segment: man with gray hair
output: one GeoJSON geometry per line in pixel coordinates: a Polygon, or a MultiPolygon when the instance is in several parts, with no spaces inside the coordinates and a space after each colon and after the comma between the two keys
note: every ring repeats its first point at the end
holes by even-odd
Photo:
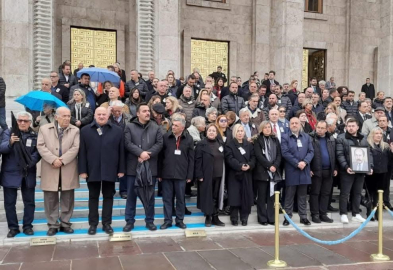
{"type": "Polygon", "coordinates": [[[162,183],[162,191],[164,206],[164,224],[161,225],[160,229],[166,229],[173,226],[172,225],[173,193],[176,197],[176,226],[182,229],[186,229],[186,225],[183,223],[185,212],[185,196],[186,182],[189,183],[193,180],[194,166],[194,143],[192,137],[186,132],[184,132],[186,121],[182,118],[176,117],[172,119],[172,124],[171,131],[167,132],[163,137],[163,148],[161,154],[159,170],[159,179],[162,183]]]}
{"type": "Polygon", "coordinates": [[[257,128],[255,124],[250,123],[251,112],[247,109],[249,108],[242,108],[239,112],[239,118],[238,123],[242,125],[244,129],[245,133],[245,137],[246,137],[248,141],[251,141],[252,136],[258,134],[258,126],[257,128]]]}
{"type": "Polygon", "coordinates": [[[80,133],[79,128],[70,124],[71,114],[69,108],[61,107],[56,110],[55,121],[40,127],[38,137],[37,148],[42,158],[41,167],[41,188],[44,192],[44,201],[45,213],[49,229],[46,235],[51,236],[56,234],[59,230],[66,233],[74,233],[70,221],[74,208],[74,190],[80,186],[79,182],[77,157],[79,149],[80,139],[80,133]],[[59,192],[60,194],[60,204],[59,201],[59,192]],[[61,211],[60,217],[59,210],[61,211]]]}
{"type": "Polygon", "coordinates": [[[37,150],[37,134],[31,128],[32,116],[29,112],[21,111],[16,116],[17,123],[20,134],[13,133],[8,129],[3,132],[0,148],[0,154],[2,154],[1,180],[1,184],[3,188],[4,196],[4,205],[9,231],[6,238],[11,238],[20,233],[16,210],[17,194],[18,189],[21,190],[24,207],[23,220],[23,231],[25,235],[34,235],[32,223],[34,219],[35,205],[36,165],[41,158],[37,150]],[[19,147],[24,147],[31,157],[31,162],[28,164],[22,164],[22,158],[16,148],[19,143],[19,147]]]}
{"type": "Polygon", "coordinates": [[[139,74],[137,70],[133,69],[130,74],[131,76],[131,80],[127,81],[125,85],[125,96],[128,97],[130,93],[130,91],[134,88],[138,88],[139,92],[140,92],[140,96],[144,99],[146,95],[149,91],[148,87],[144,81],[140,78],[139,79],[139,74]]]}

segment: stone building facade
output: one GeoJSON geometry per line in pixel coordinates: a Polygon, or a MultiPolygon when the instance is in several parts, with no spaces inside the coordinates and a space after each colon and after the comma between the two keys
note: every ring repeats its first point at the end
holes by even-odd
{"type": "Polygon", "coordinates": [[[351,90],[359,91],[366,77],[370,77],[378,89],[390,94],[393,84],[393,0],[316,0],[321,5],[320,12],[305,12],[307,0],[110,0],[0,0],[0,75],[6,80],[8,87],[7,96],[16,96],[36,88],[40,79],[52,69],[56,70],[63,60],[72,58],[71,28],[76,27],[116,32],[116,58],[129,75],[130,70],[136,68],[144,74],[152,68],[159,78],[164,78],[168,69],[174,70],[176,76],[185,76],[192,71],[192,39],[228,42],[228,77],[234,75],[239,76],[246,80],[256,70],[260,75],[272,69],[276,71],[276,79],[281,82],[289,82],[294,79],[301,81],[305,74],[307,53],[323,52],[323,75],[318,79],[328,79],[333,75],[338,85],[348,85],[351,90]]]}

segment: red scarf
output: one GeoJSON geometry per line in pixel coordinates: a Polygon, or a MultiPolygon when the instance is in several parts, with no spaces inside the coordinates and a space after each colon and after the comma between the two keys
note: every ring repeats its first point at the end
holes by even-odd
{"type": "Polygon", "coordinates": [[[306,114],[308,121],[308,122],[310,125],[313,131],[314,130],[315,130],[317,122],[317,121],[312,112],[313,111],[307,112],[306,110],[306,114]]]}

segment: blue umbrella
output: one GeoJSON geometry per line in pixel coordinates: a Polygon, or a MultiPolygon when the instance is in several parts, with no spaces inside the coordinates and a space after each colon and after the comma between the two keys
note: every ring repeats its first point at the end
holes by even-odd
{"type": "Polygon", "coordinates": [[[35,90],[30,92],[29,93],[18,98],[15,101],[23,105],[29,109],[35,111],[43,111],[44,105],[48,104],[49,105],[53,106],[54,108],[63,107],[67,107],[67,105],[62,101],[56,97],[47,92],[44,92],[39,90],[35,90]]]}
{"type": "Polygon", "coordinates": [[[120,79],[119,75],[114,72],[104,68],[85,68],[77,72],[77,77],[80,78],[82,74],[89,74],[90,76],[90,81],[95,82],[99,82],[104,83],[102,82],[109,81],[115,83],[119,83],[120,79]]]}

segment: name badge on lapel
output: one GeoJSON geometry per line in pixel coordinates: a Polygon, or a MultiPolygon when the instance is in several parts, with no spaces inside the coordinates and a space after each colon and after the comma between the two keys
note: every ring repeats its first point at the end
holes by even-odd
{"type": "Polygon", "coordinates": [[[192,104],[193,102],[194,101],[189,101],[188,104],[192,104]]]}
{"type": "Polygon", "coordinates": [[[302,143],[300,139],[297,139],[297,145],[298,147],[302,147],[302,143]]]}
{"type": "Polygon", "coordinates": [[[164,104],[166,102],[166,98],[164,98],[163,100],[164,104]]]}
{"type": "Polygon", "coordinates": [[[59,93],[60,91],[59,87],[58,89],[57,87],[56,92],[59,93]]]}
{"type": "Polygon", "coordinates": [[[32,139],[27,139],[26,142],[26,147],[31,147],[32,145],[32,139]]]}
{"type": "Polygon", "coordinates": [[[284,131],[283,127],[280,127],[280,131],[283,132],[284,132],[284,131]]]}
{"type": "Polygon", "coordinates": [[[180,157],[181,153],[181,150],[175,150],[174,153],[175,155],[179,155],[180,157]]]}
{"type": "Polygon", "coordinates": [[[101,129],[102,128],[97,128],[97,132],[100,137],[103,133],[101,129]]]}
{"type": "Polygon", "coordinates": [[[242,155],[246,154],[246,151],[241,147],[238,148],[241,154],[242,155]]]}
{"type": "Polygon", "coordinates": [[[223,147],[221,146],[217,149],[221,152],[223,152],[223,147]]]}

